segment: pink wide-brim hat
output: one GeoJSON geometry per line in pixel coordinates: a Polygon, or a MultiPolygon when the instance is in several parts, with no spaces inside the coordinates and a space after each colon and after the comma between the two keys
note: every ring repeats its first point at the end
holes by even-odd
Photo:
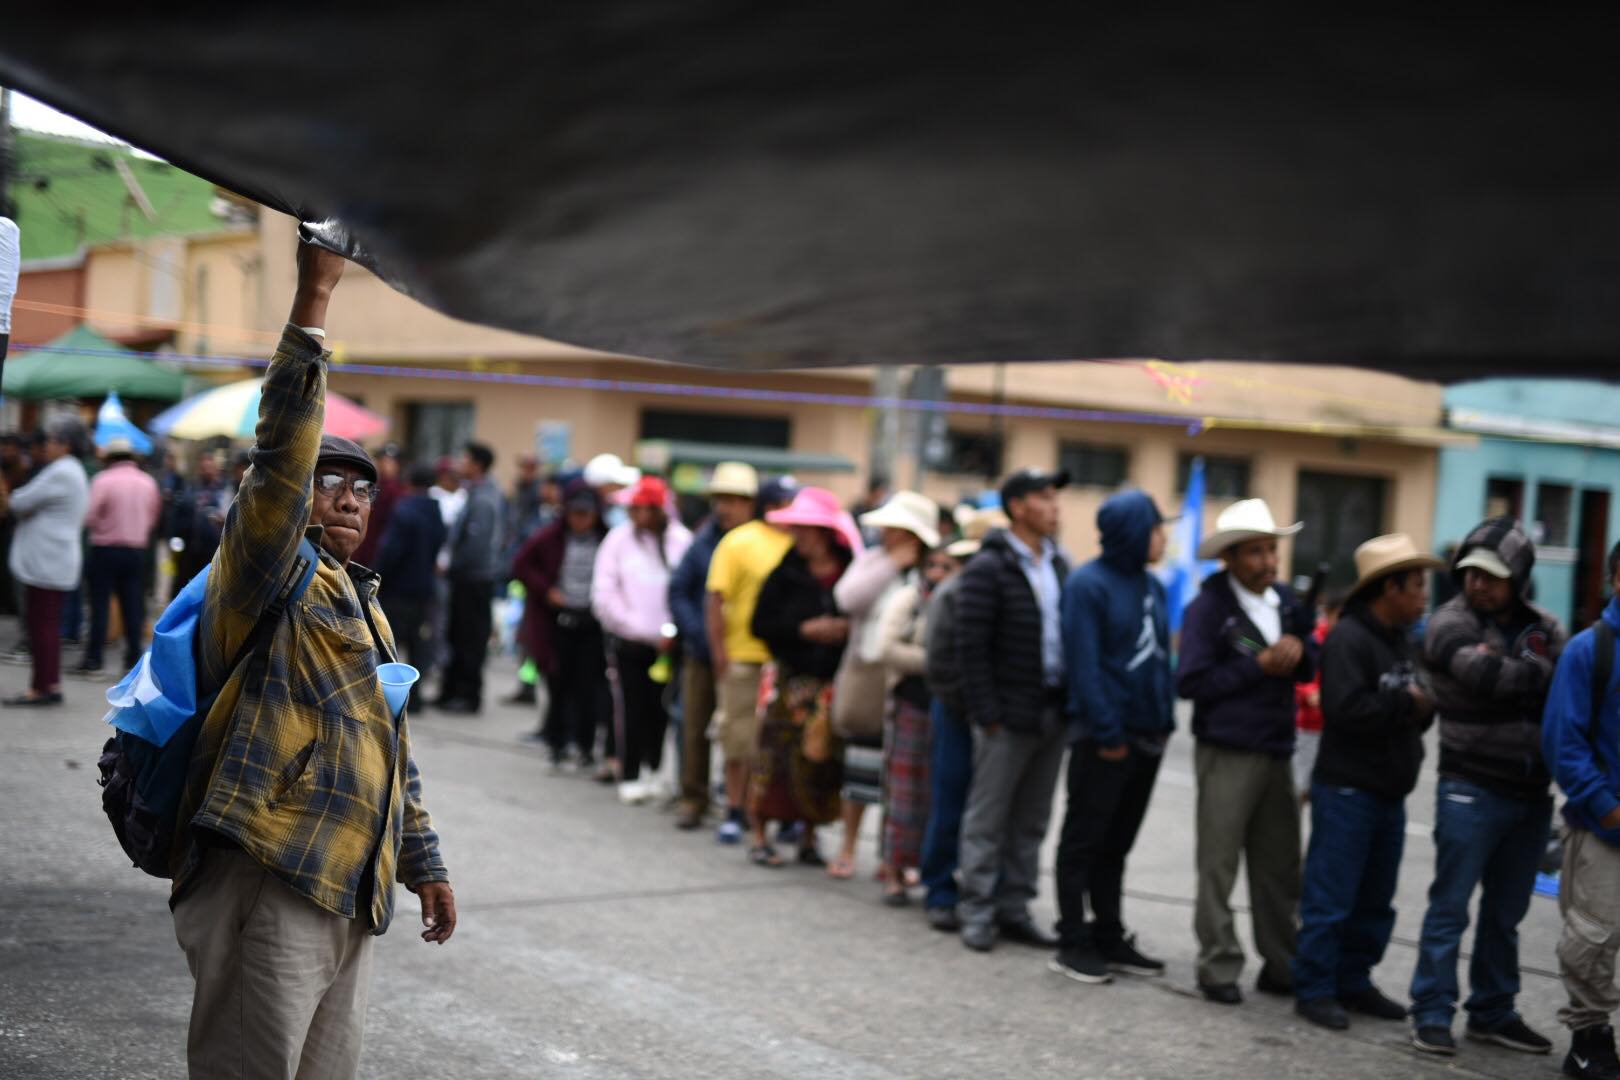
{"type": "Polygon", "coordinates": [[[784,527],[796,525],[831,529],[842,543],[854,553],[862,552],[864,544],[853,517],[843,508],[834,494],[824,489],[813,487],[804,487],[799,490],[789,506],[766,513],[766,520],[771,524],[784,527]]]}

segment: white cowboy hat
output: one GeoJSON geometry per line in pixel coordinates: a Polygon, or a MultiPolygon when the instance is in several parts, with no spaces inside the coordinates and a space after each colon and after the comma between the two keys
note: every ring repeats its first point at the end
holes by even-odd
{"type": "Polygon", "coordinates": [[[1354,558],[1358,579],[1349,593],[1353,596],[1378,579],[1391,574],[1414,569],[1433,570],[1444,568],[1446,564],[1444,560],[1432,554],[1421,552],[1406,534],[1389,534],[1369,540],[1355,549],[1354,558]]]}
{"type": "Polygon", "coordinates": [[[909,532],[916,536],[929,548],[937,547],[940,541],[938,529],[939,509],[934,501],[916,492],[902,491],[895,493],[880,507],[862,515],[859,520],[863,526],[873,528],[894,528],[909,532]]]}
{"type": "Polygon", "coordinates": [[[602,453],[591,459],[583,469],[583,478],[588,485],[598,488],[611,485],[626,487],[634,485],[641,478],[641,470],[626,465],[618,455],[610,453],[602,453]]]}
{"type": "Polygon", "coordinates": [[[1235,545],[1256,539],[1293,536],[1303,528],[1303,523],[1297,523],[1287,526],[1277,526],[1269,507],[1264,500],[1256,498],[1236,502],[1224,509],[1217,518],[1216,531],[1200,542],[1197,554],[1200,559],[1216,558],[1235,545]]]}
{"type": "Polygon", "coordinates": [[[758,494],[759,484],[757,472],[754,467],[745,463],[728,461],[716,465],[707,488],[707,495],[728,495],[755,498],[758,494]]]}

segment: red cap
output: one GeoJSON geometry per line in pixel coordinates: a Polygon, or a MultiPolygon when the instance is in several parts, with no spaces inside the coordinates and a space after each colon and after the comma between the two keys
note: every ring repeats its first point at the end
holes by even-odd
{"type": "Polygon", "coordinates": [[[660,478],[652,476],[643,476],[631,490],[628,502],[628,506],[649,506],[664,508],[667,504],[669,497],[669,489],[667,483],[660,478]]]}

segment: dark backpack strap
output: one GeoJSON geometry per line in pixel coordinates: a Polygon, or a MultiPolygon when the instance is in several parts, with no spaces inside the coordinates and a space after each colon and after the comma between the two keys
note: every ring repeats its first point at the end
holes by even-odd
{"type": "Polygon", "coordinates": [[[301,540],[293,562],[282,585],[272,597],[234,657],[226,673],[226,680],[247,659],[256,653],[271,640],[276,625],[287,609],[300,600],[314,575],[320,555],[307,538],[301,540]]]}
{"type": "Polygon", "coordinates": [[[1588,741],[1596,745],[1601,732],[1601,709],[1607,694],[1613,670],[1615,643],[1613,630],[1601,616],[1594,625],[1594,651],[1592,672],[1591,711],[1588,735],[1588,741]]]}

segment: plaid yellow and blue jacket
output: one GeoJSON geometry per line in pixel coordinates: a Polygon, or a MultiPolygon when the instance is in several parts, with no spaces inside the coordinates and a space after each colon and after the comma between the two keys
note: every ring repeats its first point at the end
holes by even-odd
{"type": "Polygon", "coordinates": [[[325,552],[303,597],[283,613],[260,660],[228,670],[261,614],[284,583],[305,533],[319,549],[319,528],[307,529],[324,411],[327,356],[313,337],[288,325],[264,380],[252,462],[226,518],[210,574],[196,643],[199,697],[222,687],[200,730],[180,811],[171,902],[177,902],[197,872],[211,833],[232,842],[281,880],[325,910],[351,919],[368,881],[372,932],[382,934],[392,918],[395,879],[409,886],[448,879],[409,747],[406,719],[392,720],[375,673],[378,662],[393,659],[393,637],[376,598],[379,576],[355,563],[345,569],[325,552]]]}

